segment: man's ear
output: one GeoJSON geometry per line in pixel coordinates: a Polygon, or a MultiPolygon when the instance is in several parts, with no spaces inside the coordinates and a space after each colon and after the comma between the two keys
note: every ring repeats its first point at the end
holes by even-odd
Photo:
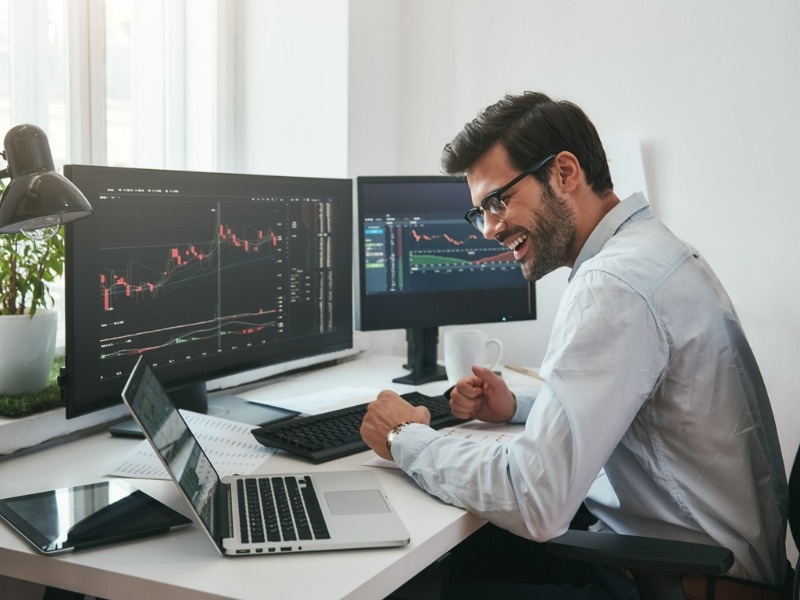
{"type": "Polygon", "coordinates": [[[570,152],[566,151],[562,151],[554,158],[554,166],[552,170],[553,185],[559,190],[566,193],[573,192],[581,183],[585,184],[585,179],[579,162],[576,156],[570,152]]]}

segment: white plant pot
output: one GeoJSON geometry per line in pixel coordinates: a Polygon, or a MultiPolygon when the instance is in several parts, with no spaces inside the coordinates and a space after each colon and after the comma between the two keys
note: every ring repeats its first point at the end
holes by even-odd
{"type": "Polygon", "coordinates": [[[32,318],[27,315],[0,315],[0,394],[15,394],[40,390],[47,386],[54,357],[57,326],[57,311],[46,311],[38,310],[32,318]]]}

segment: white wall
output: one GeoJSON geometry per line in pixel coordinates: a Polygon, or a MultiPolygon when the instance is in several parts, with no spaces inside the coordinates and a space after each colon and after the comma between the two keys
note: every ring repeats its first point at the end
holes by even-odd
{"type": "MultiPolygon", "coordinates": [[[[800,438],[800,409],[795,397],[794,365],[800,360],[800,309],[797,258],[800,205],[794,181],[800,162],[800,35],[800,5],[794,0],[772,0],[767,3],[677,0],[667,3],[620,0],[559,3],[521,0],[398,0],[392,1],[350,0],[350,173],[437,173],[442,146],[483,108],[506,93],[532,89],[575,101],[587,111],[604,138],[633,133],[641,141],[651,203],[656,213],[679,235],[699,248],[709,259],[733,299],[762,368],[772,398],[787,464],[792,460],[800,438]],[[354,117],[358,112],[370,115],[367,122],[354,117]]],[[[538,286],[540,319],[536,323],[496,325],[490,329],[504,340],[508,360],[535,365],[541,359],[558,298],[568,273],[563,269],[546,277],[538,286]]],[[[376,347],[402,346],[398,333],[376,339],[376,347]]]]}
{"type": "Polygon", "coordinates": [[[236,0],[236,148],[236,172],[300,176],[347,177],[348,38],[347,0],[301,0],[296,2],[253,0],[236,0]]]}

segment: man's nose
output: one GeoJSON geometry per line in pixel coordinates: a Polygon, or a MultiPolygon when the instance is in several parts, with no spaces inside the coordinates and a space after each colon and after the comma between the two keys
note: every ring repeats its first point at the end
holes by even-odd
{"type": "Polygon", "coordinates": [[[483,215],[483,229],[482,231],[484,238],[491,240],[496,239],[497,233],[506,227],[506,222],[497,218],[487,211],[485,211],[483,215]]]}

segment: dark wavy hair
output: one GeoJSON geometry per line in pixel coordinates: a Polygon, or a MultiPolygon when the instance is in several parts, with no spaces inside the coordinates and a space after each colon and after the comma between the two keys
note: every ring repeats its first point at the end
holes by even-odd
{"type": "MultiPolygon", "coordinates": [[[[549,154],[567,150],[577,157],[588,183],[597,195],[602,196],[614,189],[604,149],[594,125],[578,106],[568,101],[556,101],[544,94],[535,92],[525,92],[521,95],[507,94],[503,99],[488,107],[472,121],[449,143],[444,147],[441,163],[443,172],[452,175],[463,175],[477,159],[498,142],[504,146],[515,166],[520,170],[524,170],[549,154]]],[[[533,175],[546,186],[553,162],[533,175]]]]}

